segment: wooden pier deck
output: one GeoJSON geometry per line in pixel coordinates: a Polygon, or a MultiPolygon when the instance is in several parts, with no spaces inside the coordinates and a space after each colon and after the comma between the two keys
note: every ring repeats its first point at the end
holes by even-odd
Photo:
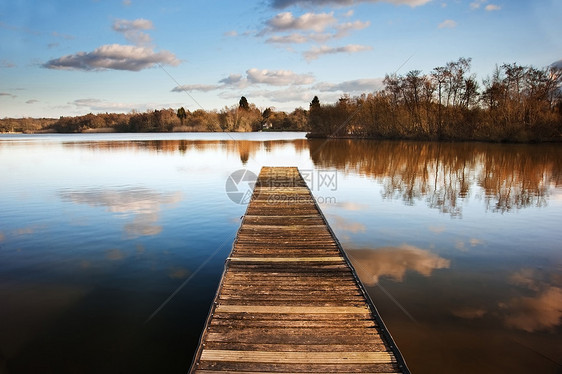
{"type": "Polygon", "coordinates": [[[229,258],[189,373],[207,374],[220,373],[410,373],[336,238],[318,207],[297,168],[264,167],[260,174],[229,258]]]}

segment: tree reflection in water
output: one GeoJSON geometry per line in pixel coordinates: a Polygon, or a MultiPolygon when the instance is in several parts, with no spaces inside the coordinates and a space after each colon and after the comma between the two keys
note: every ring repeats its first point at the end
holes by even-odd
{"type": "Polygon", "coordinates": [[[417,201],[425,201],[429,207],[454,216],[462,216],[462,207],[461,200],[472,195],[477,198],[485,199],[487,209],[500,213],[532,206],[539,207],[546,205],[550,186],[558,187],[562,184],[561,173],[562,148],[556,145],[509,145],[474,143],[456,143],[356,140],[310,140],[310,155],[317,167],[330,168],[352,172],[373,178],[383,186],[383,197],[389,199],[402,199],[405,204],[412,205],[417,201]]]}

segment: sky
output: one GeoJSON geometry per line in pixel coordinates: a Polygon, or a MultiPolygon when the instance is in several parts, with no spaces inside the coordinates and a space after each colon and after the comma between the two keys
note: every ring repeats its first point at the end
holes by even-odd
{"type": "Polygon", "coordinates": [[[217,110],[237,104],[242,95],[262,110],[268,107],[289,112],[298,107],[307,108],[315,94],[325,103],[332,103],[345,94],[355,96],[380,90],[386,74],[404,74],[413,69],[428,74],[434,68],[463,57],[472,58],[472,72],[480,83],[494,71],[496,64],[515,63],[541,68],[562,62],[562,0],[282,0],[171,0],[163,2],[143,0],[65,0],[53,1],[5,0],[0,3],[0,117],[52,117],[80,115],[89,113],[141,111],[166,108],[217,110]]]}

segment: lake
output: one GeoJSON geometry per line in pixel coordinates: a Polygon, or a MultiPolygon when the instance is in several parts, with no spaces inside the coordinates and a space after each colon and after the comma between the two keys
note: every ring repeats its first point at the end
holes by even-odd
{"type": "Polygon", "coordinates": [[[244,168],[257,174],[262,166],[298,166],[360,276],[413,373],[561,373],[562,367],[562,148],[559,144],[525,145],[305,139],[304,133],[203,134],[158,134],[0,135],[0,373],[95,373],[148,372],[186,373],[190,363],[246,205],[235,202],[224,188],[231,173],[244,168]]]}

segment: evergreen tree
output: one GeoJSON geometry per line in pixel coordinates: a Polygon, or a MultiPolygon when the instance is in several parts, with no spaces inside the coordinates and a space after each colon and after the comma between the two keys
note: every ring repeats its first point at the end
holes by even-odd
{"type": "Polygon", "coordinates": [[[239,108],[244,110],[248,110],[250,109],[249,104],[247,100],[244,96],[242,96],[239,102],[239,108]]]}

